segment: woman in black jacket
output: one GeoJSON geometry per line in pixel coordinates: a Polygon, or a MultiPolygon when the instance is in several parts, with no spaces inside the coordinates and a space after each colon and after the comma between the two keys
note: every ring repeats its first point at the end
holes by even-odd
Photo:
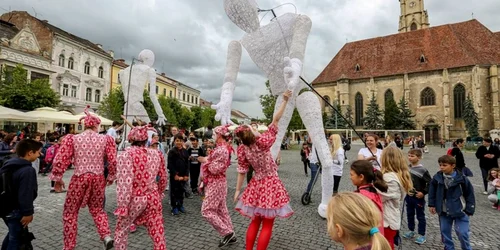
{"type": "Polygon", "coordinates": [[[460,138],[455,141],[456,145],[453,149],[452,148],[451,154],[456,160],[456,170],[463,174],[463,175],[471,177],[473,176],[473,174],[469,168],[467,168],[465,163],[464,156],[461,150],[463,148],[464,144],[464,140],[460,138]]]}
{"type": "Polygon", "coordinates": [[[494,142],[488,138],[483,138],[483,145],[478,148],[476,152],[476,156],[479,160],[479,164],[483,180],[484,190],[483,194],[487,194],[487,183],[488,183],[487,179],[489,170],[493,168],[498,168],[498,159],[500,156],[500,149],[492,144],[494,142]]]}
{"type": "Polygon", "coordinates": [[[0,142],[0,161],[1,161],[7,156],[15,153],[15,144],[17,140],[17,137],[15,133],[10,133],[4,137],[3,141],[0,142]]]}

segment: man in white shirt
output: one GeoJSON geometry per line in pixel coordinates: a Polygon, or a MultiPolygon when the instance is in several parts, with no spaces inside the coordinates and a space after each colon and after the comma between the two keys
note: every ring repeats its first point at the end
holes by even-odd
{"type": "Polygon", "coordinates": [[[119,137],[117,133],[117,131],[121,130],[123,128],[123,124],[117,123],[119,122],[114,121],[112,124],[112,127],[108,129],[107,134],[107,135],[112,136],[115,140],[119,137]]]}

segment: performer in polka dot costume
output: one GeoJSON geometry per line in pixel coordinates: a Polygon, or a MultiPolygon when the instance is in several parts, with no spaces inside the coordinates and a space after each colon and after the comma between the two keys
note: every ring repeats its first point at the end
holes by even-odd
{"type": "Polygon", "coordinates": [[[130,226],[134,223],[137,225],[144,225],[147,229],[150,236],[154,244],[154,250],[162,250],[166,249],[166,243],[164,235],[164,222],[162,214],[162,201],[167,183],[164,157],[159,150],[145,147],[148,137],[148,126],[137,126],[132,129],[128,136],[128,140],[133,146],[126,148],[125,152],[118,157],[117,174],[117,208],[114,213],[118,217],[115,232],[115,248],[121,250],[127,249],[127,241],[130,226]]]}
{"type": "Polygon", "coordinates": [[[69,165],[73,164],[74,168],[74,172],[69,185],[63,211],[63,222],[64,250],[70,250],[75,249],[76,244],[78,215],[80,209],[88,205],[91,214],[101,239],[104,243],[105,249],[111,249],[113,246],[107,215],[103,208],[104,192],[106,185],[111,185],[115,179],[116,169],[116,153],[115,140],[110,136],[98,134],[98,129],[101,121],[98,117],[91,115],[86,108],[85,115],[79,120],[84,122],[85,131],[77,135],[70,134],[65,136],[62,142],[57,154],[54,159],[52,172],[50,179],[55,181],[55,191],[60,192],[65,185],[62,179],[64,173],[69,165]],[[107,157],[109,174],[106,181],[104,175],[104,158],[107,157]]]}

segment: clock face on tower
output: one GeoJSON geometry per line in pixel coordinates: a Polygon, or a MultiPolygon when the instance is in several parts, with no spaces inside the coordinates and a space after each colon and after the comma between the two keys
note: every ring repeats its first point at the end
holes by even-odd
{"type": "Polygon", "coordinates": [[[416,4],[413,0],[411,3],[410,1],[409,7],[411,8],[415,7],[416,4]]]}

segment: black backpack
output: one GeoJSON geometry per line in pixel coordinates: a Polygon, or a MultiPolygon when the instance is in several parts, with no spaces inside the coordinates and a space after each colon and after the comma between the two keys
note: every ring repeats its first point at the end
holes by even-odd
{"type": "MultiPolygon", "coordinates": [[[[12,189],[12,177],[14,173],[17,169],[13,170],[7,171],[0,174],[0,204],[3,204],[0,207],[0,217],[4,217],[8,215],[14,208],[14,203],[15,193],[12,189]]],[[[6,161],[12,157],[6,155],[0,162],[0,170],[6,161]]]]}

